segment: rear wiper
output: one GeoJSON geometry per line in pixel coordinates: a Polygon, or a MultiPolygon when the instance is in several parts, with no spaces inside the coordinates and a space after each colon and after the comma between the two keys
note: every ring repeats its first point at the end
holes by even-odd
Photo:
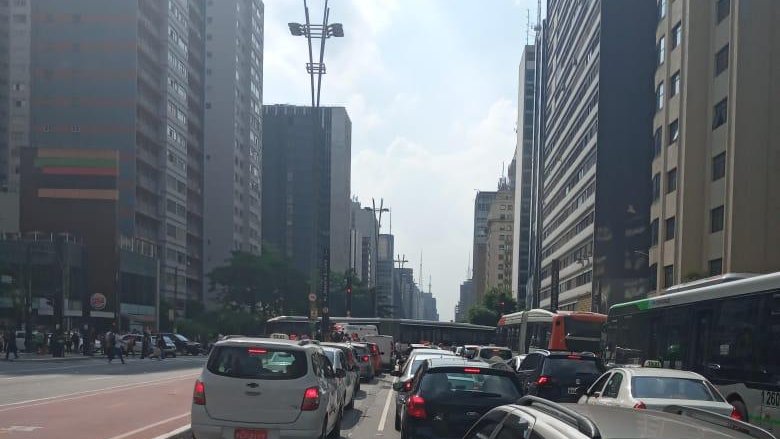
{"type": "Polygon", "coordinates": [[[497,393],[487,392],[478,391],[474,391],[470,394],[474,397],[502,397],[502,395],[497,393]]]}

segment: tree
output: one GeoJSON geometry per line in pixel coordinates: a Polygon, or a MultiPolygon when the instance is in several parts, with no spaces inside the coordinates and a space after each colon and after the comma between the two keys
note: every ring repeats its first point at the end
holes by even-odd
{"type": "Polygon", "coordinates": [[[481,302],[484,307],[495,312],[500,315],[511,313],[517,311],[517,303],[508,288],[502,287],[493,287],[486,293],[481,302]]]}
{"type": "Polygon", "coordinates": [[[499,315],[494,311],[488,308],[483,305],[474,305],[469,309],[468,314],[468,319],[469,323],[481,325],[496,326],[499,319],[499,315]]]}

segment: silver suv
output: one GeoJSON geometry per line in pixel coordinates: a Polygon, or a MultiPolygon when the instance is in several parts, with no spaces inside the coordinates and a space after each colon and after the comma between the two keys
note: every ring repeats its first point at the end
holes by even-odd
{"type": "Polygon", "coordinates": [[[338,377],[322,348],[317,344],[274,339],[248,338],[232,338],[215,344],[194,389],[191,416],[192,431],[195,438],[245,438],[249,439],[272,438],[314,438],[339,437],[343,408],[337,381],[338,377]]]}
{"type": "Polygon", "coordinates": [[[519,438],[552,439],[611,439],[615,438],[632,439],[676,439],[699,438],[739,439],[775,439],[770,433],[752,425],[718,414],[690,407],[670,406],[661,411],[641,410],[619,407],[566,404],[561,404],[533,396],[522,397],[516,404],[499,406],[488,412],[471,427],[464,439],[519,438]]]}

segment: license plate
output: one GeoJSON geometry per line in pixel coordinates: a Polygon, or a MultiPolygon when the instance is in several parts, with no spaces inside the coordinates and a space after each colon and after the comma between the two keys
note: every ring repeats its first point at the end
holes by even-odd
{"type": "Polygon", "coordinates": [[[257,430],[239,429],[234,430],[234,439],[267,439],[268,435],[266,430],[257,430]]]}
{"type": "Polygon", "coordinates": [[[571,395],[576,395],[577,393],[578,387],[569,387],[568,390],[568,394],[571,395]]]}

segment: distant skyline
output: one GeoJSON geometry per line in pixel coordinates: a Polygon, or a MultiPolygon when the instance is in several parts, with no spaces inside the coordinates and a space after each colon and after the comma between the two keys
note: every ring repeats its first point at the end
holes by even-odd
{"type": "MultiPolygon", "coordinates": [[[[345,106],[353,123],[352,150],[352,193],[365,205],[382,198],[391,209],[396,253],[405,254],[418,282],[422,282],[427,292],[430,274],[441,320],[452,320],[461,282],[466,279],[472,243],[473,203],[476,190],[494,190],[503,169],[505,173],[515,149],[518,67],[527,35],[532,43],[534,34],[527,31],[527,10],[535,24],[536,0],[511,0],[474,3],[460,0],[330,0],[330,21],[344,23],[345,38],[328,39],[325,58],[328,73],[323,78],[322,106],[345,106]],[[423,259],[423,280],[418,273],[421,251],[423,259]]],[[[308,56],[305,38],[290,36],[287,22],[304,22],[303,1],[265,0],[264,103],[310,105],[309,81],[304,66],[308,56]]],[[[312,22],[320,23],[324,0],[309,1],[312,22]]],[[[389,220],[383,223],[383,233],[389,232],[389,220]]]]}

